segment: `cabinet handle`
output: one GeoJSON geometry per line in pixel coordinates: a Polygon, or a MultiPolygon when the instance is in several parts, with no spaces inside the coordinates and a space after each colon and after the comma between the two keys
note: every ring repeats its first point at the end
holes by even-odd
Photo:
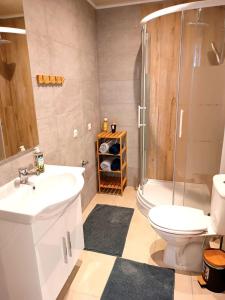
{"type": "Polygon", "coordinates": [[[67,231],[67,238],[68,252],[70,257],[72,257],[72,249],[71,240],[70,233],[71,232],[67,231]]]}
{"type": "Polygon", "coordinates": [[[67,251],[66,240],[64,236],[62,239],[63,250],[64,262],[66,265],[68,262],[68,258],[67,251]]]}

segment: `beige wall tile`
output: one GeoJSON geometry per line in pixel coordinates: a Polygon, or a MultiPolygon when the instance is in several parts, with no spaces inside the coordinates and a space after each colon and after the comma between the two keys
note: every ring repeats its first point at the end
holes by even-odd
{"type": "Polygon", "coordinates": [[[60,42],[59,42],[51,40],[49,42],[49,46],[51,62],[51,68],[52,74],[60,75],[65,77],[66,80],[71,78],[75,79],[80,80],[80,73],[81,69],[80,60],[80,54],[79,50],[71,46],[66,45],[60,42]]]}
{"type": "Polygon", "coordinates": [[[134,168],[138,169],[139,163],[138,149],[136,148],[131,148],[129,149],[128,150],[128,165],[130,168],[134,168]]]}
{"type": "Polygon", "coordinates": [[[79,55],[80,65],[80,73],[79,75],[82,81],[90,81],[94,80],[97,81],[97,74],[98,70],[97,65],[97,57],[96,53],[92,53],[84,52],[85,50],[81,51],[80,51],[79,55]]]}
{"type": "Polygon", "coordinates": [[[24,14],[27,17],[25,18],[26,28],[27,28],[34,33],[39,36],[46,36],[48,35],[47,28],[46,11],[45,0],[39,0],[33,1],[27,0],[23,0],[23,4],[24,14]]]}
{"type": "Polygon", "coordinates": [[[115,29],[115,27],[111,28],[105,27],[107,28],[103,27],[101,29],[101,33],[98,37],[98,48],[101,53],[101,55],[107,56],[108,55],[113,55],[115,56],[120,55],[137,55],[138,52],[141,46],[141,35],[140,28],[133,28],[115,29]]]}
{"type": "Polygon", "coordinates": [[[61,153],[58,151],[52,151],[54,152],[50,152],[46,154],[45,155],[44,159],[46,164],[59,165],[63,165],[61,158],[61,153]]]}
{"type": "Polygon", "coordinates": [[[109,53],[105,55],[99,54],[99,76],[100,80],[120,81],[121,80],[135,80],[140,79],[141,71],[141,58],[140,51],[136,54],[129,55],[125,54],[122,54],[115,56],[113,54],[109,53]]]}
{"type": "Polygon", "coordinates": [[[140,24],[141,16],[140,6],[134,6],[136,5],[132,6],[129,6],[116,8],[100,10],[98,12],[98,30],[102,28],[109,29],[113,28],[118,29],[125,30],[123,29],[139,28],[140,24]]]}
{"type": "MultiPolygon", "coordinates": [[[[139,146],[139,136],[138,132],[139,132],[137,125],[138,124],[124,126],[120,126],[120,124],[118,124],[118,130],[126,130],[127,132],[127,139],[128,151],[131,147],[132,149],[135,148],[138,152],[139,146]]],[[[128,154],[129,156],[129,153],[128,154]]]]}
{"type": "MultiPolygon", "coordinates": [[[[28,44],[29,54],[31,70],[32,77],[34,77],[38,74],[47,74],[51,73],[52,69],[51,71],[50,50],[51,45],[50,42],[51,42],[48,36],[42,36],[35,32],[31,31],[29,31],[29,26],[28,28],[27,38],[28,44]]],[[[25,17],[26,19],[26,14],[25,17]]]]}
{"type": "Polygon", "coordinates": [[[108,81],[102,80],[104,81],[100,81],[100,85],[99,90],[101,100],[101,104],[116,104],[118,105],[122,103],[127,103],[131,104],[135,103],[138,107],[138,105],[140,101],[140,82],[139,80],[135,81],[131,80],[129,81],[123,80],[125,81],[108,81]]]}
{"type": "Polygon", "coordinates": [[[128,179],[128,186],[138,187],[139,183],[140,183],[139,180],[139,168],[132,168],[128,166],[128,175],[127,173],[128,177],[127,175],[128,179]]]}
{"type": "Polygon", "coordinates": [[[61,157],[60,158],[63,165],[76,166],[80,167],[83,159],[84,159],[83,148],[83,146],[82,139],[74,139],[70,142],[61,146],[60,153],[61,157]]]}
{"type": "Polygon", "coordinates": [[[75,140],[79,140],[82,138],[83,134],[83,114],[81,102],[78,106],[77,104],[77,110],[62,114],[57,115],[56,120],[57,124],[58,132],[59,143],[64,147],[65,143],[67,146],[75,140]],[[74,129],[78,129],[78,134],[77,138],[74,138],[73,133],[74,133],[74,129]]]}
{"type": "Polygon", "coordinates": [[[86,208],[90,201],[90,199],[94,199],[92,198],[96,195],[97,189],[97,182],[96,171],[92,173],[92,174],[88,179],[87,177],[89,176],[85,175],[84,175],[86,183],[87,183],[84,188],[82,192],[83,202],[82,200],[82,205],[83,211],[86,208]]]}
{"type": "Polygon", "coordinates": [[[38,119],[37,121],[39,137],[39,143],[43,152],[45,153],[57,151],[58,149],[59,144],[57,126],[57,120],[55,116],[53,116],[48,118],[42,119],[38,119]]]}
{"type": "Polygon", "coordinates": [[[56,87],[53,89],[54,97],[54,102],[53,106],[55,107],[55,110],[58,115],[61,114],[67,113],[79,109],[81,101],[81,83],[78,81],[74,79],[66,79],[66,80],[63,85],[63,86],[56,87]]]}
{"type": "Polygon", "coordinates": [[[127,126],[135,126],[136,123],[137,125],[137,109],[135,105],[136,104],[125,104],[121,103],[121,104],[114,105],[116,104],[110,104],[104,105],[106,104],[101,105],[101,115],[103,119],[103,115],[104,116],[108,117],[110,123],[115,122],[118,126],[122,127],[127,126]]]}
{"type": "Polygon", "coordinates": [[[36,83],[36,78],[33,78],[33,89],[35,106],[37,119],[43,119],[47,118],[52,117],[55,115],[56,111],[54,96],[54,88],[51,86],[38,86],[37,81],[36,83]]]}
{"type": "Polygon", "coordinates": [[[2,165],[0,165],[1,172],[0,173],[0,185],[3,185],[14,178],[16,174],[16,173],[14,174],[12,166],[12,163],[10,162],[7,163],[2,165]]]}
{"type": "Polygon", "coordinates": [[[65,1],[60,1],[48,0],[47,5],[45,5],[46,20],[48,36],[53,40],[65,44],[65,45],[76,46],[77,42],[76,41],[78,37],[78,32],[76,16],[76,12],[74,8],[73,1],[69,0],[65,1]]]}

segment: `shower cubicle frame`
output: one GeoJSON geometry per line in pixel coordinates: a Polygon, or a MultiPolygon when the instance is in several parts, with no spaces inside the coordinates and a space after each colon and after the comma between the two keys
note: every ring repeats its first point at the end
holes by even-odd
{"type": "MultiPolygon", "coordinates": [[[[148,82],[149,84],[148,63],[148,48],[150,44],[150,37],[147,31],[147,24],[153,20],[163,16],[179,12],[184,13],[185,11],[197,9],[207,8],[221,6],[225,6],[225,0],[206,0],[204,1],[199,1],[176,5],[159,10],[148,15],[143,18],[141,22],[142,30],[142,64],[141,87],[141,99],[140,104],[138,107],[138,123],[140,143],[140,171],[139,175],[140,183],[139,188],[137,192],[137,198],[139,206],[143,213],[146,214],[146,209],[150,208],[143,195],[144,193],[144,186],[147,181],[146,175],[147,153],[147,125],[148,119],[146,115],[148,106],[151,99],[151,94],[149,100],[147,91],[149,90],[148,82]]],[[[174,196],[173,198],[173,205],[174,203],[174,196]]]]}

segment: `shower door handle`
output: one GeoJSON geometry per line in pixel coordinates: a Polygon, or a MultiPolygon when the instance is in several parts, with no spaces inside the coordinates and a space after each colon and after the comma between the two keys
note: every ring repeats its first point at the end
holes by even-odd
{"type": "Polygon", "coordinates": [[[146,124],[142,123],[141,122],[141,110],[146,110],[146,107],[143,107],[139,105],[138,108],[138,128],[140,128],[146,126],[146,124]]]}
{"type": "Polygon", "coordinates": [[[184,110],[182,109],[180,110],[180,114],[179,129],[179,138],[183,137],[182,136],[183,130],[183,118],[184,110]]]}

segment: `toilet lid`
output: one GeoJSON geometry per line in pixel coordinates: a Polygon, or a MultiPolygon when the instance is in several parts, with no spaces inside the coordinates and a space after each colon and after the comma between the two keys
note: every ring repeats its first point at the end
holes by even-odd
{"type": "Polygon", "coordinates": [[[149,218],[151,222],[158,226],[172,231],[181,232],[201,232],[207,230],[207,223],[206,218],[202,210],[192,208],[183,206],[161,205],[163,206],[157,206],[152,208],[149,212],[149,218]]]}

